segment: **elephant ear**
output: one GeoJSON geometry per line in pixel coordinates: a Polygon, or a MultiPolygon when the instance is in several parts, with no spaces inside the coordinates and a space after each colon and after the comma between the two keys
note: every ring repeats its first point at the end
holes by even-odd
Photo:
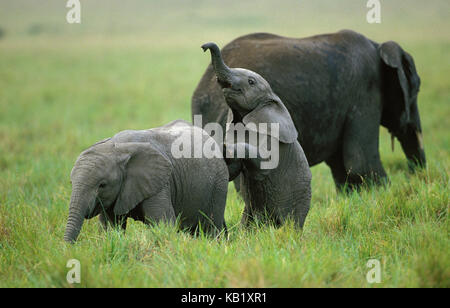
{"type": "Polygon", "coordinates": [[[385,87],[389,106],[387,106],[390,112],[395,118],[392,120],[400,119],[400,126],[404,128],[410,120],[410,113],[411,105],[414,101],[413,99],[419,91],[420,83],[420,78],[417,73],[413,58],[406,52],[395,42],[389,41],[380,45],[379,50],[380,57],[385,65],[385,87]]]}
{"type": "Polygon", "coordinates": [[[172,170],[172,166],[169,160],[158,150],[148,143],[138,143],[133,142],[129,143],[114,144],[118,155],[118,163],[124,171],[124,177],[121,189],[114,207],[114,212],[117,216],[126,214],[138,205],[142,201],[159,193],[169,181],[172,170]]]}
{"type": "MultiPolygon", "coordinates": [[[[243,122],[246,126],[249,123],[254,123],[259,133],[269,135],[276,138],[283,143],[292,143],[296,141],[298,137],[298,133],[289,112],[279,98],[279,97],[273,94],[270,100],[266,103],[260,105],[243,118],[243,122]],[[271,123],[279,123],[279,134],[277,137],[271,129],[271,123]],[[261,123],[267,123],[267,129],[264,127],[259,127],[261,123]]],[[[248,126],[250,130],[253,127],[248,126]]]]}

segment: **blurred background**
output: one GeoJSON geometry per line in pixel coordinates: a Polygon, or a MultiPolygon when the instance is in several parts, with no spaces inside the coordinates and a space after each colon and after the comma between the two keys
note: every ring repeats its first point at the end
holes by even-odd
{"type": "Polygon", "coordinates": [[[151,45],[166,43],[182,45],[197,45],[202,41],[214,39],[224,42],[245,33],[266,31],[298,37],[325,32],[332,32],[345,28],[355,29],[375,39],[383,40],[386,33],[393,39],[415,40],[426,41],[431,39],[448,38],[448,17],[450,6],[449,1],[441,0],[422,1],[418,0],[401,1],[397,0],[381,1],[382,15],[382,24],[367,24],[366,17],[368,9],[366,0],[285,0],[281,1],[253,0],[240,1],[234,0],[168,0],[164,1],[134,0],[125,1],[111,0],[81,0],[82,12],[82,21],[80,25],[71,25],[66,22],[65,17],[68,10],[65,0],[19,0],[9,1],[1,0],[0,5],[0,23],[3,36],[7,38],[17,37],[28,38],[45,37],[55,39],[112,39],[120,37],[129,41],[139,41],[151,45]]]}

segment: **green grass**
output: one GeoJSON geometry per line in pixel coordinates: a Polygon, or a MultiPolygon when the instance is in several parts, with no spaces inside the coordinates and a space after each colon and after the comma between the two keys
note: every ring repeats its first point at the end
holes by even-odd
{"type": "Polygon", "coordinates": [[[103,2],[84,2],[82,25],[65,25],[65,7],[46,0],[44,9],[22,1],[0,3],[0,27],[6,33],[0,40],[0,287],[68,287],[66,262],[73,257],[81,261],[81,287],[376,287],[450,287],[449,192],[450,132],[450,50],[448,6],[446,1],[427,2],[415,1],[406,8],[395,2],[383,5],[383,24],[369,26],[365,21],[365,3],[344,0],[340,6],[326,1],[289,1],[282,5],[269,2],[205,1],[165,1],[163,6],[136,0],[124,11],[117,0],[110,7],[103,2]],[[130,221],[126,234],[117,231],[101,232],[97,218],[85,223],[78,242],[73,246],[62,242],[71,190],[69,174],[75,160],[81,151],[95,142],[125,129],[143,129],[158,126],[179,118],[190,120],[190,97],[210,58],[198,46],[212,40],[222,44],[239,35],[255,31],[268,31],[295,36],[302,36],[341,29],[352,28],[380,41],[397,40],[414,58],[423,83],[419,99],[428,164],[427,169],[414,174],[409,173],[399,145],[391,152],[390,139],[385,129],[381,129],[381,156],[392,183],[386,187],[370,188],[358,194],[337,195],[328,167],[323,164],[313,168],[313,194],[312,205],[302,234],[290,224],[278,229],[268,226],[246,229],[238,225],[244,204],[230,185],[226,216],[230,231],[230,241],[194,238],[169,226],[147,227],[140,223],[130,221]],[[366,282],[367,261],[374,257],[382,262],[382,284],[372,286],[366,282]]]}

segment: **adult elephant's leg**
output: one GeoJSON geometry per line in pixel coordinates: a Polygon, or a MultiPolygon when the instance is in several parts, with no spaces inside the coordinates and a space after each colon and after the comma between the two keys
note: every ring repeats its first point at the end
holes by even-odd
{"type": "Polygon", "coordinates": [[[344,163],[343,156],[343,152],[342,148],[339,148],[337,152],[330,157],[330,158],[326,160],[327,165],[330,167],[335,184],[338,191],[338,192],[342,192],[346,186],[347,178],[347,174],[344,163]]]}
{"type": "Polygon", "coordinates": [[[356,112],[347,119],[344,135],[343,154],[343,159],[348,185],[352,188],[359,188],[364,183],[368,183],[372,182],[377,184],[381,183],[387,179],[386,174],[381,162],[379,152],[379,115],[373,110],[367,110],[364,113],[356,112]]]}

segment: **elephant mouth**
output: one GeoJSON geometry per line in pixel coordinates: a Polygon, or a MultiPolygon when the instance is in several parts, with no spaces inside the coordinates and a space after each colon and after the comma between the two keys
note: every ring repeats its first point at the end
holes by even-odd
{"type": "Polygon", "coordinates": [[[234,87],[233,84],[228,81],[217,78],[217,81],[220,86],[224,92],[224,93],[229,92],[234,92],[239,93],[243,91],[234,87]]]}
{"type": "Polygon", "coordinates": [[[219,85],[220,85],[222,89],[230,89],[232,88],[232,84],[230,82],[217,78],[217,81],[219,85]]]}
{"type": "Polygon", "coordinates": [[[97,216],[98,215],[102,212],[102,208],[100,200],[99,200],[97,196],[95,203],[93,211],[90,213],[86,213],[85,218],[86,219],[92,219],[92,218],[97,216]]]}
{"type": "Polygon", "coordinates": [[[238,101],[242,100],[242,92],[241,90],[237,90],[230,88],[224,88],[223,90],[222,88],[223,94],[228,104],[233,106],[239,105],[238,102],[238,101]]]}

